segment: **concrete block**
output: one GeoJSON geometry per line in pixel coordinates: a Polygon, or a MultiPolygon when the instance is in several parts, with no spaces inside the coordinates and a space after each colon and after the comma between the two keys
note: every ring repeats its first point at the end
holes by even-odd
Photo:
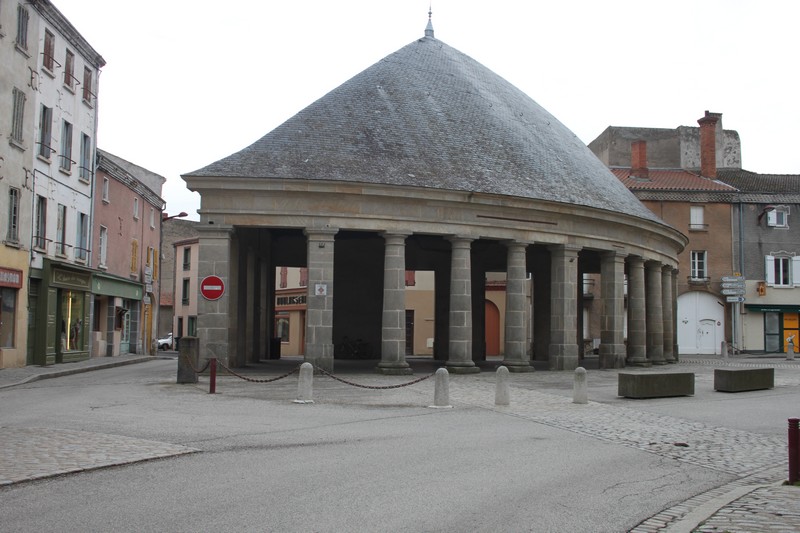
{"type": "Polygon", "coordinates": [[[694,373],[618,373],[618,395],[629,398],[652,398],[694,395],[694,387],[695,377],[694,373]]]}
{"type": "Polygon", "coordinates": [[[774,387],[774,368],[737,368],[733,369],[714,369],[714,390],[722,392],[737,392],[770,389],[774,387]]]}

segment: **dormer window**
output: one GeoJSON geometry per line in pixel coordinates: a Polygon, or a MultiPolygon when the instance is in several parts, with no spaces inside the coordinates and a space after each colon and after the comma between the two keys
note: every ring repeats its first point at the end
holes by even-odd
{"type": "Polygon", "coordinates": [[[767,212],[767,224],[769,227],[788,228],[789,206],[781,205],[775,207],[767,212]]]}

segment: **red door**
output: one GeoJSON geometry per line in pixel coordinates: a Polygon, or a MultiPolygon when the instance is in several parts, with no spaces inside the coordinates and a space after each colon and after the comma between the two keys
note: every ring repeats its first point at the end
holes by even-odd
{"type": "Polygon", "coordinates": [[[485,300],[485,330],[486,356],[496,356],[500,355],[500,314],[496,305],[489,300],[485,300]]]}

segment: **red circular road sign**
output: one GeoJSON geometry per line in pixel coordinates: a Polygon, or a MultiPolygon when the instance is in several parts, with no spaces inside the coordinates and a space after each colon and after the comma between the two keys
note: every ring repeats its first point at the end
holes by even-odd
{"type": "Polygon", "coordinates": [[[225,291],[225,286],[223,281],[220,277],[213,275],[203,278],[200,284],[200,292],[203,297],[208,300],[217,300],[222,297],[225,291]]]}

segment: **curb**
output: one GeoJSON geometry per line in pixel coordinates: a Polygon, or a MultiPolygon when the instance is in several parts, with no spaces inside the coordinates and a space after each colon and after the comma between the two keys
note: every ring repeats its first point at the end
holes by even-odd
{"type": "Polygon", "coordinates": [[[30,383],[41,380],[55,378],[98,370],[106,369],[157,360],[168,359],[173,359],[175,358],[160,356],[142,356],[138,358],[122,360],[88,366],[79,367],[32,375],[17,382],[8,384],[0,385],[0,390],[30,383]]]}

